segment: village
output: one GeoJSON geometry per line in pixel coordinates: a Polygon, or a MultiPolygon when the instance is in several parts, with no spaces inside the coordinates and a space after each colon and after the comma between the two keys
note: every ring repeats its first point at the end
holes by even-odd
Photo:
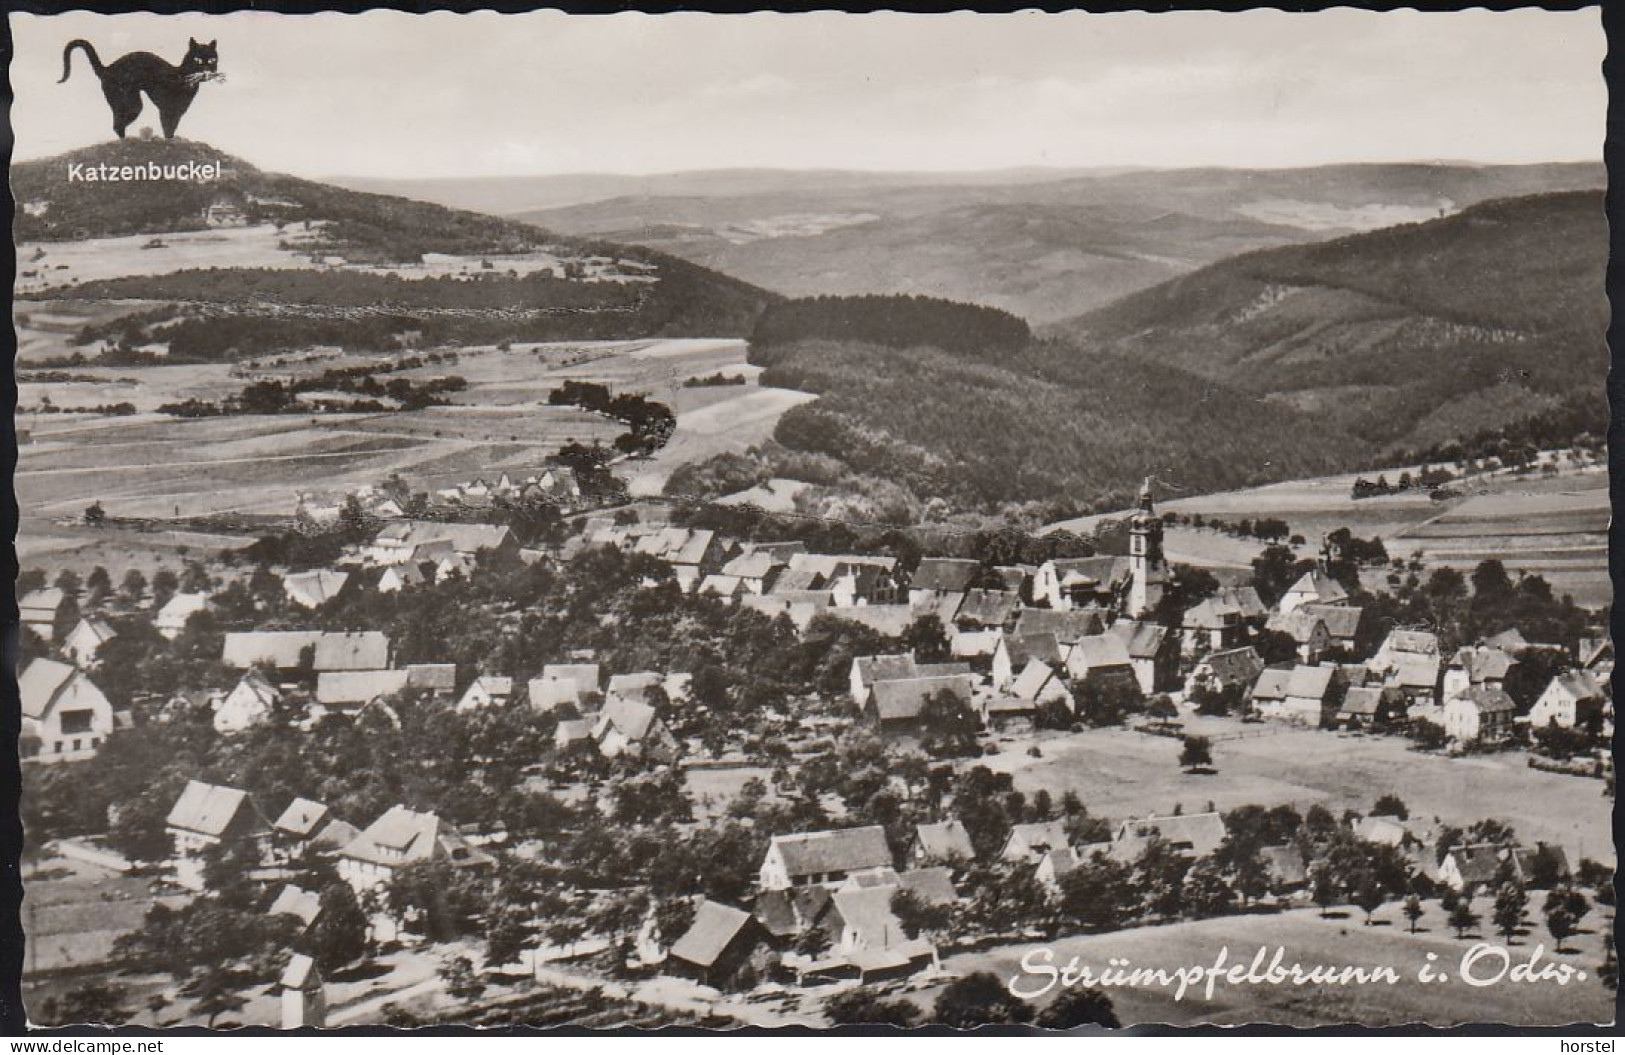
{"type": "MultiPolygon", "coordinates": [[[[1604,833],[1612,794],[1612,646],[1597,618],[1488,560],[1470,575],[1419,568],[1343,531],[1326,536],[1313,560],[1274,545],[1242,576],[1169,564],[1151,479],[1112,544],[1039,539],[948,557],[891,544],[833,553],[785,528],[766,541],[703,525],[703,514],[646,501],[594,512],[568,466],[415,494],[398,478],[344,497],[300,495],[289,533],[256,564],[194,562],[183,575],[24,574],[22,691],[31,890],[117,888],[130,906],[120,926],[30,938],[53,949],[44,1013],[163,1024],[186,1016],[286,1026],[500,1020],[546,995],[594,991],[612,1021],[752,1024],[1027,1020],[977,989],[979,959],[1031,939],[1177,926],[1234,915],[1294,921],[1341,906],[1431,921],[1430,932],[1564,940],[1611,930],[1613,853],[1604,833]],[[1237,770],[1288,764],[1271,742],[1390,759],[1397,784],[1329,805],[1237,770]],[[1162,759],[1158,787],[1104,803],[1082,753],[1102,752],[1162,759]],[[549,509],[544,531],[489,515],[518,504],[549,509]],[[81,765],[98,768],[96,795],[70,779],[81,765]]],[[[1058,1001],[1039,1024],[1107,1022],[1097,1004],[1058,1001]]],[[[1612,954],[1596,940],[1589,972],[1612,988],[1612,954]]]]}

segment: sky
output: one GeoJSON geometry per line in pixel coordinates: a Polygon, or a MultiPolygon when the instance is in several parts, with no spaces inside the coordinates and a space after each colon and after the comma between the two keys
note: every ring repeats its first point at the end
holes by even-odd
{"type": "MultiPolygon", "coordinates": [[[[45,157],[112,138],[110,116],[81,53],[68,83],[60,85],[62,47],[77,36],[93,41],[105,63],[131,50],[150,50],[178,63],[189,37],[217,41],[225,82],[205,84],[180,131],[267,169],[306,176],[440,177],[577,173],[650,173],[738,167],[958,171],[1034,166],[1287,167],[1351,161],[1458,160],[1501,163],[1600,160],[1607,100],[1600,67],[1606,47],[1598,12],[1366,12],[1343,8],[1318,13],[902,14],[603,15],[530,14],[180,15],[13,14],[16,157],[45,157]]],[[[157,123],[150,103],[137,126],[157,123]]]]}

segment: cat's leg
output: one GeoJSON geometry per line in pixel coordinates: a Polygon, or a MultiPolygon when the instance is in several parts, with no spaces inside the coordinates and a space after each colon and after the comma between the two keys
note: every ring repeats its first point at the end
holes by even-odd
{"type": "Polygon", "coordinates": [[[172,139],[176,133],[180,121],[187,111],[191,101],[188,96],[176,99],[166,99],[159,103],[161,125],[165,139],[172,139]]]}
{"type": "Polygon", "coordinates": [[[104,84],[103,88],[105,97],[112,113],[115,133],[121,139],[125,137],[126,129],[134,122],[141,112],[143,104],[139,90],[116,84],[104,84]]]}

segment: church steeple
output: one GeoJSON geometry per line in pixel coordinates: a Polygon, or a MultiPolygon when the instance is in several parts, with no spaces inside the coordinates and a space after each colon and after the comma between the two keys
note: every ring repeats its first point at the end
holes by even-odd
{"type": "Polygon", "coordinates": [[[1160,602],[1167,577],[1167,571],[1163,550],[1163,523],[1155,511],[1151,488],[1151,479],[1148,475],[1144,481],[1139,497],[1138,510],[1131,519],[1129,535],[1130,551],[1131,587],[1126,612],[1131,618],[1142,618],[1151,614],[1160,602]]]}

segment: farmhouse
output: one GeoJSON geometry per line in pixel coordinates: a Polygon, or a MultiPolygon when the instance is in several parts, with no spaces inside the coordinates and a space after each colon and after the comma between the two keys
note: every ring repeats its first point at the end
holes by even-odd
{"type": "Polygon", "coordinates": [[[1511,734],[1517,709],[1514,701],[1500,688],[1481,685],[1467,689],[1463,694],[1446,701],[1443,711],[1445,732],[1453,739],[1465,743],[1476,741],[1492,742],[1502,740],[1511,734]]]}
{"type": "Polygon", "coordinates": [[[1292,669],[1285,682],[1283,699],[1274,708],[1267,709],[1255,701],[1259,713],[1266,717],[1280,718],[1317,727],[1329,724],[1336,715],[1339,703],[1337,696],[1342,687],[1338,669],[1331,665],[1310,666],[1298,665],[1292,669]]]}
{"type": "Polygon", "coordinates": [[[301,925],[301,932],[309,929],[316,921],[320,913],[320,894],[292,884],[287,884],[280,888],[267,910],[268,916],[288,915],[297,918],[301,925]]]}
{"type": "Polygon", "coordinates": [[[579,709],[584,706],[589,696],[597,696],[600,690],[600,669],[597,663],[577,663],[573,664],[549,664],[544,666],[539,677],[530,680],[527,689],[530,707],[541,710],[551,710],[567,702],[579,709]]]}
{"type": "Polygon", "coordinates": [[[352,713],[377,700],[393,697],[406,689],[411,681],[411,671],[382,669],[353,671],[328,671],[317,674],[316,701],[328,710],[352,713]]]}
{"type": "Polygon", "coordinates": [[[174,850],[173,865],[178,883],[186,888],[199,891],[204,888],[203,867],[206,857],[215,847],[243,842],[252,843],[258,850],[270,834],[269,826],[260,810],[246,791],[191,779],[167,816],[166,828],[171,837],[174,850]]]}
{"type": "Polygon", "coordinates": [[[296,858],[311,852],[334,852],[349,844],[358,833],[353,826],[336,817],[326,805],[303,797],[296,797],[272,823],[272,835],[287,857],[296,858]]]}
{"type": "Polygon", "coordinates": [[[897,886],[879,886],[863,889],[841,889],[834,893],[819,923],[830,931],[835,951],[858,969],[861,981],[912,974],[935,963],[935,948],[923,940],[909,938],[890,906],[897,886]]]}
{"type": "Polygon", "coordinates": [[[902,636],[912,624],[914,619],[913,610],[906,604],[890,604],[874,603],[843,607],[838,602],[828,610],[828,614],[839,619],[865,626],[884,636],[893,638],[902,636]]]}
{"type": "Polygon", "coordinates": [[[1067,653],[1066,666],[1070,678],[1077,683],[1103,687],[1137,687],[1139,683],[1129,652],[1121,636],[1108,633],[1081,637],[1067,653]]]}
{"type": "Polygon", "coordinates": [[[774,836],[759,869],[759,884],[763,890],[776,890],[813,885],[840,886],[853,872],[892,867],[892,858],[882,826],[874,826],[774,836]]]}
{"type": "Polygon", "coordinates": [[[1511,655],[1499,649],[1485,646],[1469,646],[1461,649],[1452,657],[1443,675],[1442,687],[1443,697],[1446,701],[1464,695],[1471,687],[1503,688],[1508,675],[1517,664],[1517,660],[1511,655]]]}
{"type": "Polygon", "coordinates": [[[487,675],[474,678],[456,705],[458,711],[464,712],[507,703],[511,700],[513,689],[513,680],[509,677],[487,675]]]}
{"type": "Polygon", "coordinates": [[[1586,727],[1601,721],[1609,701],[1603,685],[1591,671],[1581,669],[1569,671],[1556,675],[1537,699],[1530,712],[1529,719],[1532,728],[1539,728],[1554,723],[1565,728],[1586,727]]]}
{"type": "Polygon", "coordinates": [[[922,603],[932,595],[963,596],[980,571],[981,564],[976,560],[945,558],[925,558],[920,560],[909,583],[909,602],[916,605],[922,603]]]}
{"type": "Polygon", "coordinates": [[[601,754],[611,758],[624,754],[637,758],[648,758],[667,763],[675,761],[679,750],[677,742],[653,707],[634,700],[618,697],[606,701],[594,727],[593,736],[601,754]]]}
{"type": "Polygon", "coordinates": [[[1054,633],[1031,633],[1033,634],[1003,636],[995,647],[990,668],[992,687],[999,691],[1008,691],[1018,673],[1036,660],[1053,670],[1061,668],[1065,662],[1065,652],[1054,633]]]}
{"type": "Polygon", "coordinates": [[[444,822],[434,813],[416,811],[397,805],[382,815],[339,851],[337,861],[338,875],[360,894],[386,885],[400,868],[418,861],[445,860],[458,868],[478,869],[488,867],[494,863],[490,857],[467,843],[454,827],[444,822]]]}
{"type": "Polygon", "coordinates": [[[862,707],[868,698],[870,689],[876,681],[909,679],[916,676],[916,661],[912,653],[854,657],[852,664],[849,680],[851,698],[856,706],[862,707]]]}
{"type": "Polygon", "coordinates": [[[1023,823],[1013,825],[1004,845],[999,852],[999,858],[1006,861],[1017,862],[1035,861],[1051,850],[1067,847],[1071,844],[1063,820],[1052,820],[1043,822],[1023,823]]]}
{"type": "Polygon", "coordinates": [[[1072,693],[1063,679],[1047,664],[1036,658],[1029,660],[1007,690],[1012,698],[1028,703],[1030,712],[1040,703],[1057,702],[1072,707],[1072,693]]]}
{"type": "Polygon", "coordinates": [[[765,595],[746,595],[739,598],[740,607],[760,612],[772,620],[783,614],[798,632],[803,632],[819,614],[829,611],[833,603],[833,597],[828,591],[810,590],[781,590],[776,583],[772,592],[765,595]]]}
{"type": "Polygon", "coordinates": [[[1436,666],[1440,656],[1440,644],[1436,634],[1421,630],[1396,628],[1386,637],[1368,664],[1374,672],[1387,673],[1404,657],[1413,656],[1432,657],[1436,666]]]}
{"type": "Polygon", "coordinates": [[[1136,680],[1142,693],[1148,695],[1177,688],[1180,653],[1179,639],[1165,627],[1149,622],[1120,619],[1109,628],[1108,635],[1116,637],[1121,641],[1127,653],[1136,680]]]}
{"type": "Polygon", "coordinates": [[[96,664],[98,654],[103,645],[112,640],[116,635],[111,626],[102,620],[91,618],[82,618],[65,638],[62,644],[63,651],[80,668],[90,668],[96,664]]]}
{"type": "Polygon", "coordinates": [[[664,968],[669,972],[717,988],[729,988],[771,936],[753,915],[736,908],[706,899],[697,906],[691,926],[673,944],[667,955],[664,968]]]}
{"type": "Polygon", "coordinates": [[[789,555],[771,550],[752,547],[746,547],[742,552],[722,565],[721,574],[737,582],[742,591],[758,595],[767,592],[774,574],[788,563],[789,555]]]}
{"type": "Polygon", "coordinates": [[[364,551],[363,555],[368,562],[384,566],[404,563],[413,558],[418,546],[439,541],[449,542],[454,553],[475,557],[483,554],[500,557],[518,556],[519,544],[509,527],[498,525],[411,520],[387,524],[364,551]]]}
{"type": "Polygon", "coordinates": [[[22,721],[19,750],[26,760],[45,763],[82,760],[92,757],[118,723],[109,701],[87,675],[67,664],[44,658],[34,659],[18,679],[22,721]]]}
{"type": "Polygon", "coordinates": [[[70,599],[62,589],[50,588],[30,592],[18,600],[19,614],[22,626],[33,631],[45,641],[50,642],[54,637],[56,621],[61,613],[69,610],[70,599]]]}
{"type": "Polygon", "coordinates": [[[1053,609],[1066,610],[1096,606],[1111,607],[1127,589],[1131,576],[1130,558],[1122,556],[1096,556],[1092,557],[1049,560],[1039,567],[1033,579],[1033,597],[1053,609]]]}
{"type": "Polygon", "coordinates": [[[967,830],[959,820],[952,819],[942,822],[918,824],[916,828],[915,836],[906,855],[907,864],[917,870],[932,865],[968,863],[974,859],[974,850],[967,830]]]}
{"type": "Polygon", "coordinates": [[[1263,717],[1279,717],[1283,715],[1288,686],[1292,673],[1293,667],[1270,667],[1262,671],[1248,693],[1248,702],[1253,712],[1263,717]]]}
{"type": "Polygon", "coordinates": [[[1181,627],[1186,647],[1194,649],[1228,650],[1241,645],[1247,637],[1247,627],[1241,609],[1216,597],[1208,597],[1185,611],[1182,617],[1181,627]]]}
{"type": "Polygon", "coordinates": [[[1136,857],[1153,838],[1160,838],[1172,849],[1189,858],[1208,857],[1217,850],[1224,840],[1226,831],[1222,818],[1217,811],[1199,813],[1159,816],[1126,820],[1120,823],[1114,835],[1117,853],[1136,857]]]}
{"type": "Polygon", "coordinates": [[[1289,588],[1277,604],[1278,612],[1289,613],[1306,604],[1316,604],[1335,605],[1344,603],[1349,599],[1346,591],[1339,583],[1323,570],[1317,568],[1307,572],[1289,588]]]}
{"type": "Polygon", "coordinates": [[[1269,631],[1286,635],[1296,643],[1299,660],[1305,663],[1317,663],[1331,646],[1331,635],[1324,621],[1310,610],[1310,606],[1300,606],[1289,611],[1283,610],[1272,615],[1266,625],[1269,631]]]}
{"type": "Polygon", "coordinates": [[[326,569],[318,569],[312,571],[290,574],[283,578],[283,590],[289,602],[301,608],[316,609],[339,595],[351,579],[350,573],[326,569]]]}
{"type": "Polygon", "coordinates": [[[1307,613],[1321,622],[1326,629],[1328,649],[1337,649],[1351,655],[1356,655],[1358,638],[1363,614],[1363,608],[1346,604],[1330,604],[1308,603],[1299,607],[1296,613],[1307,613]]]}
{"type": "Polygon", "coordinates": [[[1210,653],[1198,661],[1191,674],[1190,682],[1193,687],[1198,685],[1217,691],[1238,685],[1244,688],[1253,684],[1264,671],[1265,664],[1252,645],[1239,648],[1210,653]]]}
{"type": "Polygon", "coordinates": [[[864,709],[866,718],[883,730],[906,730],[916,724],[929,698],[940,692],[948,692],[968,708],[973,704],[972,677],[962,674],[946,675],[877,681],[872,684],[864,709]]]}
{"type": "Polygon", "coordinates": [[[1061,645],[1071,645],[1083,637],[1102,633],[1107,623],[1107,611],[1097,607],[1086,607],[1065,611],[1036,608],[1023,608],[1019,610],[1013,633],[1017,638],[1041,634],[1051,634],[1061,645]]]}
{"type": "Polygon", "coordinates": [[[1349,687],[1335,717],[1338,724],[1347,728],[1382,729],[1393,725],[1405,718],[1408,705],[1405,695],[1397,690],[1376,686],[1349,687]]]}
{"type": "Polygon", "coordinates": [[[224,698],[215,712],[213,726],[218,734],[228,736],[243,732],[267,721],[281,698],[280,693],[257,670],[250,670],[224,698]]]}
{"type": "Polygon", "coordinates": [[[207,595],[199,593],[180,593],[175,595],[160,609],[155,618],[154,624],[161,635],[170,640],[176,639],[185,628],[187,622],[192,615],[205,609],[208,599],[207,595]]]}
{"type": "Polygon", "coordinates": [[[1020,596],[1018,592],[1008,590],[972,589],[967,592],[954,617],[954,624],[965,629],[1002,629],[1010,625],[1020,608],[1020,596]]]}
{"type": "Polygon", "coordinates": [[[315,645],[313,668],[316,672],[378,670],[389,668],[390,644],[387,635],[376,631],[322,633],[315,645]]]}

